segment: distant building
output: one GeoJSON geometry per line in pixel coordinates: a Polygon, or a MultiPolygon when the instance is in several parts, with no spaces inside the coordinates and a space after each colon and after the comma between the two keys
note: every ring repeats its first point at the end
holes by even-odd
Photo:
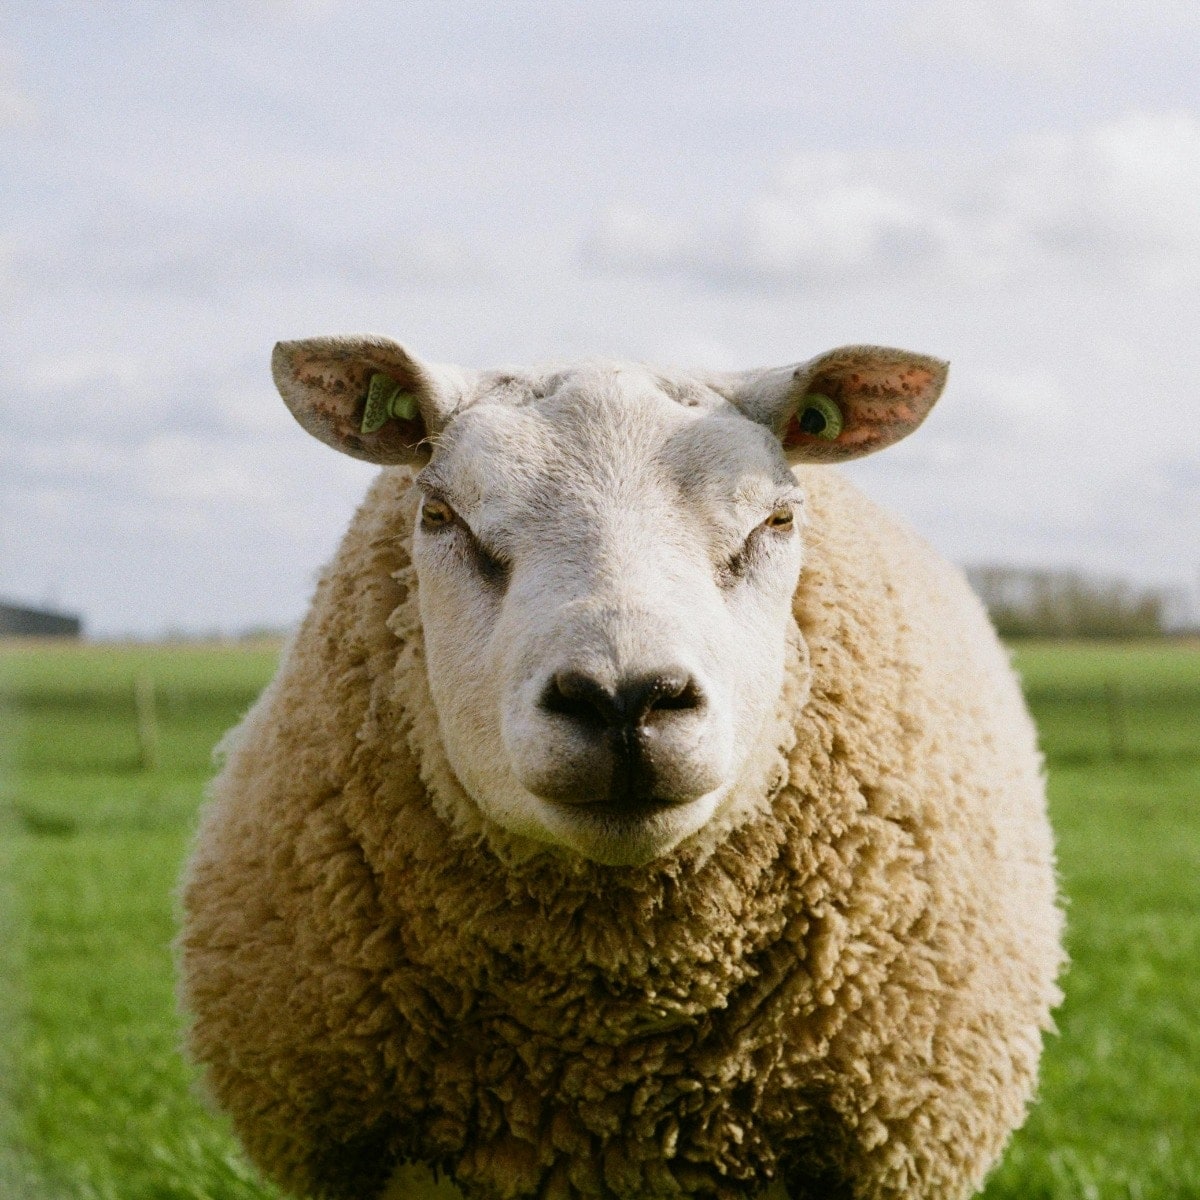
{"type": "Polygon", "coordinates": [[[0,637],[37,637],[80,638],[82,631],[82,620],[78,617],[4,602],[0,602],[0,637]]]}

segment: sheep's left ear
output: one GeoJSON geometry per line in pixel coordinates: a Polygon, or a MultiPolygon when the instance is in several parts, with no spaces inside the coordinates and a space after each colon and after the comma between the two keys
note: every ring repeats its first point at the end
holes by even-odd
{"type": "Polygon", "coordinates": [[[371,335],[321,337],[277,343],[272,356],[272,372],[280,394],[299,424],[315,437],[343,453],[377,464],[418,463],[429,458],[432,439],[442,430],[472,391],[471,373],[459,368],[424,362],[392,339],[371,335]]]}
{"type": "Polygon", "coordinates": [[[942,392],[949,364],[937,359],[898,349],[870,346],[847,346],[828,352],[798,366],[750,372],[740,376],[729,397],[749,417],[769,427],[779,438],[791,462],[834,462],[850,460],[883,449],[908,435],[923,421],[942,392]]]}

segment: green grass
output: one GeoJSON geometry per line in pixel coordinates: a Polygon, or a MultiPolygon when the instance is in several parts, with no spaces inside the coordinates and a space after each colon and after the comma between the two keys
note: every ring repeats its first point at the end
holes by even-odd
{"type": "MultiPolygon", "coordinates": [[[[173,891],[218,736],[245,710],[273,668],[274,651],[233,647],[53,647],[28,645],[0,650],[0,883],[0,1199],[263,1200],[273,1194],[254,1180],[219,1118],[204,1108],[178,1050],[180,1031],[173,1004],[173,891]],[[147,770],[138,738],[134,683],[139,674],[153,677],[159,721],[158,765],[147,770]]],[[[1041,1098],[986,1190],[987,1200],[1162,1200],[1200,1196],[1200,650],[1160,644],[1113,646],[1029,644],[1016,655],[1047,754],[1064,889],[1069,897],[1071,967],[1057,1036],[1047,1044],[1041,1098]]]]}
{"type": "Polygon", "coordinates": [[[1090,765],[1115,759],[1160,764],[1168,762],[1195,763],[1200,757],[1200,647],[1187,650],[1173,643],[1059,644],[1035,642],[1021,645],[1016,660],[1049,757],[1054,766],[1090,765]]]}
{"type": "Polygon", "coordinates": [[[1200,803],[1200,647],[1143,642],[1111,645],[1031,643],[1020,646],[1015,658],[1046,752],[1061,878],[1068,901],[1068,948],[1073,962],[1064,982],[1066,998],[1056,1017],[1061,1035],[1051,1040],[1044,1058],[1040,1099],[985,1193],[988,1200],[1109,1200],[1149,1200],[1200,1197],[1200,803]]]}
{"type": "Polygon", "coordinates": [[[238,648],[28,647],[0,652],[0,722],[9,732],[0,778],[0,867],[8,890],[0,898],[5,967],[0,1002],[7,1084],[0,1097],[0,1197],[126,1200],[238,1200],[270,1196],[241,1160],[223,1124],[204,1107],[178,1049],[180,1036],[173,995],[174,887],[218,738],[250,704],[275,665],[275,651],[238,648]],[[159,720],[158,767],[145,770],[139,740],[133,682],[146,673],[153,679],[159,720]]]}

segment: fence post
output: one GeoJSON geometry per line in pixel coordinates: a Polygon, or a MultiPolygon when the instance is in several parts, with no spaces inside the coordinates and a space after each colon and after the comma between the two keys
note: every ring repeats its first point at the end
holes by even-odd
{"type": "Polygon", "coordinates": [[[1126,757],[1127,747],[1127,728],[1124,696],[1120,684],[1114,680],[1105,683],[1105,699],[1110,756],[1115,760],[1121,760],[1126,757]]]}
{"type": "Polygon", "coordinates": [[[157,716],[154,680],[150,672],[141,672],[136,675],[134,682],[134,695],[137,720],[137,731],[140,763],[143,770],[150,771],[156,770],[159,764],[159,730],[157,716]]]}

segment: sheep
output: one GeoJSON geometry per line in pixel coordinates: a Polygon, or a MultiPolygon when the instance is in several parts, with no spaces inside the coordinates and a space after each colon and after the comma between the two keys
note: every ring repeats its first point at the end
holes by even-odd
{"type": "Polygon", "coordinates": [[[920,425],[944,386],[946,364],[905,351],[853,345],[786,368],[737,373],[666,371],[604,361],[489,373],[428,364],[386,338],[362,336],[279,343],[272,359],[277,388],[301,425],[337,450],[382,465],[270,686],[227,741],[182,887],[181,999],[190,1016],[189,1049],[256,1166],[294,1196],[559,1200],[759,1197],[954,1200],[974,1194],[1028,1108],[1063,960],[1053,849],[1036,738],[1005,653],[960,574],[828,466],[888,446],[920,425]]]}

